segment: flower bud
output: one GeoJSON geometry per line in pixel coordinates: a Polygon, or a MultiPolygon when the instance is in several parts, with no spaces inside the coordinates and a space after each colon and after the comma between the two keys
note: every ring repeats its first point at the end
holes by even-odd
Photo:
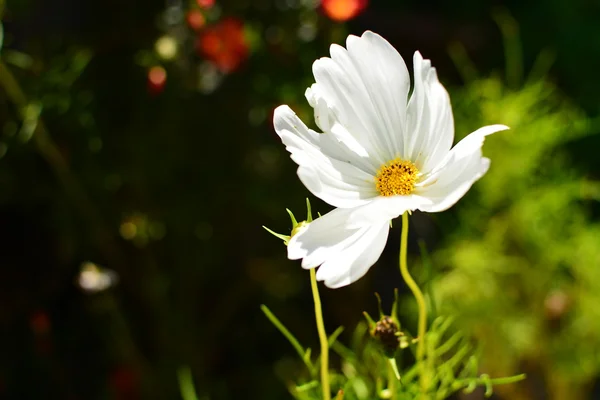
{"type": "Polygon", "coordinates": [[[401,333],[398,326],[390,316],[383,316],[375,325],[372,335],[375,338],[382,344],[384,352],[387,357],[393,357],[400,344],[400,337],[401,333]]]}

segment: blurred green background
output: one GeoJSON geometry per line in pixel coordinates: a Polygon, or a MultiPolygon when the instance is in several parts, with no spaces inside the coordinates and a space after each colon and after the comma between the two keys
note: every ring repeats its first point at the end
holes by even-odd
{"type": "MultiPolygon", "coordinates": [[[[453,99],[457,139],[485,124],[505,123],[513,130],[489,137],[483,152],[493,160],[491,170],[457,206],[442,214],[415,214],[411,220],[411,263],[419,281],[434,290],[437,312],[456,315],[459,326],[481,346],[482,370],[496,375],[528,372],[528,381],[497,390],[500,399],[596,399],[600,367],[600,242],[599,133],[600,2],[587,0],[511,1],[285,0],[47,1],[1,0],[3,32],[0,75],[0,399],[181,399],[178,373],[189,368],[200,399],[289,399],[286,384],[299,376],[300,363],[291,347],[261,313],[260,304],[267,304],[306,345],[317,346],[308,274],[286,257],[284,246],[260,228],[262,224],[282,233],[289,229],[286,206],[302,216],[307,192],[295,176],[295,167],[271,127],[272,109],[287,103],[307,122],[313,117],[303,92],[312,83],[311,63],[326,54],[330,43],[343,43],[347,34],[373,30],[388,39],[410,64],[415,49],[431,60],[453,99]],[[418,243],[424,243],[436,268],[433,277],[422,272],[418,243]]],[[[347,288],[322,291],[328,331],[342,324],[351,330],[362,317],[362,310],[375,311],[375,290],[389,303],[394,286],[407,296],[396,267],[400,231],[395,227],[382,258],[365,278],[347,288]]],[[[412,298],[405,296],[403,314],[409,329],[414,326],[412,298]]],[[[312,197],[314,211],[327,212],[330,208],[312,197]]]]}

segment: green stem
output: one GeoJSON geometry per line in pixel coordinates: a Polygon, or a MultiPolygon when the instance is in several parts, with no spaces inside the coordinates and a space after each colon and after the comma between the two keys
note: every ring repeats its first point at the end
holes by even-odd
{"type": "Polygon", "coordinates": [[[397,400],[397,383],[398,379],[397,376],[399,376],[395,363],[395,359],[390,359],[388,363],[388,388],[391,394],[390,400],[397,400]]]}
{"type": "Polygon", "coordinates": [[[411,290],[417,303],[418,309],[418,338],[416,354],[416,359],[417,365],[420,371],[420,383],[423,396],[426,391],[426,381],[424,371],[424,365],[422,361],[424,357],[424,344],[426,328],[427,312],[424,296],[416,283],[409,273],[407,265],[407,260],[408,222],[408,214],[406,211],[402,216],[402,228],[400,254],[400,272],[407,285],[411,290]]]}
{"type": "Polygon", "coordinates": [[[314,301],[316,322],[321,346],[321,358],[320,356],[321,366],[320,370],[321,376],[321,383],[323,395],[323,400],[330,400],[331,398],[328,363],[329,347],[327,335],[325,331],[321,304],[316,277],[316,272],[314,268],[310,270],[311,286],[314,301]]]}
{"type": "Polygon", "coordinates": [[[199,400],[195,390],[191,369],[186,366],[180,368],[177,372],[180,391],[181,396],[183,400],[199,400]]]}
{"type": "Polygon", "coordinates": [[[515,383],[526,379],[526,374],[520,374],[515,376],[496,378],[480,378],[458,379],[454,382],[456,386],[461,385],[467,385],[471,383],[474,383],[478,385],[483,385],[487,384],[496,385],[502,385],[506,384],[515,383]]]}

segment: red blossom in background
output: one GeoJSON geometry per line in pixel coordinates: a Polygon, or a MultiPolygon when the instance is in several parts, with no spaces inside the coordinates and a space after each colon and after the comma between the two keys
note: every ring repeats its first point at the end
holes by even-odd
{"type": "Polygon", "coordinates": [[[53,348],[52,341],[50,335],[52,327],[51,321],[49,315],[44,311],[36,311],[31,315],[29,320],[31,329],[33,331],[35,339],[35,346],[36,350],[39,355],[47,355],[51,353],[53,348]]]}
{"type": "Polygon", "coordinates": [[[167,74],[165,69],[161,66],[154,66],[149,69],[147,77],[148,81],[148,88],[150,93],[156,95],[162,92],[165,86],[167,78],[167,74]]]}
{"type": "Polygon", "coordinates": [[[249,51],[249,47],[244,34],[244,26],[241,20],[233,18],[226,18],[205,29],[199,34],[196,47],[199,54],[214,63],[217,68],[223,72],[228,73],[237,69],[248,56],[249,51]]]}
{"type": "Polygon", "coordinates": [[[140,398],[139,389],[139,377],[133,368],[125,365],[121,365],[116,367],[111,373],[109,379],[109,383],[114,393],[114,398],[118,400],[135,400],[140,398]]]}
{"type": "Polygon", "coordinates": [[[202,12],[198,10],[191,10],[187,13],[186,18],[186,20],[189,27],[194,30],[197,31],[205,25],[206,20],[202,12]]]}
{"type": "Polygon", "coordinates": [[[215,3],[215,0],[196,0],[197,5],[202,8],[207,9],[211,8],[215,3]]]}
{"type": "Polygon", "coordinates": [[[368,4],[368,0],[322,0],[321,6],[324,13],[331,19],[335,21],[341,22],[349,20],[355,17],[365,10],[368,4]]]}
{"type": "Polygon", "coordinates": [[[45,335],[49,333],[51,328],[51,322],[48,314],[43,311],[36,311],[31,315],[30,320],[30,325],[32,330],[37,336],[41,336],[45,335]]]}

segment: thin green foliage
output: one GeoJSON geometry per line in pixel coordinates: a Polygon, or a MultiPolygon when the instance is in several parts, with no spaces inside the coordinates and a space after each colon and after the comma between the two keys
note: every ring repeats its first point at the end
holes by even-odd
{"type": "MultiPolygon", "coordinates": [[[[359,323],[352,335],[350,346],[346,346],[337,340],[343,329],[339,327],[329,338],[329,344],[333,352],[338,356],[339,368],[334,368],[330,371],[332,388],[344,400],[391,399],[406,400],[416,398],[421,392],[419,381],[419,366],[410,362],[403,368],[402,361],[414,360],[415,346],[414,341],[404,350],[399,349],[393,359],[396,361],[401,379],[398,383],[394,373],[390,374],[390,364],[379,343],[373,338],[368,321],[359,323]]],[[[478,358],[472,345],[462,333],[453,329],[453,318],[438,317],[433,322],[426,336],[425,370],[428,382],[427,397],[433,399],[444,399],[459,391],[471,392],[477,387],[484,387],[486,396],[491,396],[494,386],[517,382],[526,378],[523,374],[500,378],[492,378],[486,374],[479,374],[478,358]]],[[[314,400],[321,399],[320,382],[313,377],[310,381],[288,386],[290,392],[297,400],[314,400]]],[[[303,362],[313,365],[311,361],[306,359],[307,353],[291,333],[264,305],[263,310],[269,319],[284,335],[296,350],[303,362]]]]}
{"type": "MultiPolygon", "coordinates": [[[[495,374],[513,374],[525,364],[541,378],[551,399],[588,399],[588,391],[600,371],[600,323],[597,306],[600,302],[600,248],[598,244],[600,225],[594,215],[600,184],[590,179],[590,166],[583,165],[571,157],[570,149],[584,150],[598,140],[589,136],[597,131],[597,124],[544,77],[554,53],[548,50],[541,53],[528,77],[519,80],[520,48],[507,43],[507,65],[511,66],[506,77],[493,76],[467,81],[464,87],[452,93],[457,132],[466,133],[477,127],[501,121],[512,129],[487,138],[483,154],[492,160],[490,170],[455,210],[454,219],[440,225],[453,227],[453,231],[432,255],[434,265],[445,266],[445,274],[436,274],[434,289],[443,313],[454,313],[459,327],[482,341],[481,359],[486,371],[495,374]]],[[[495,17],[502,27],[506,15],[500,14],[495,17]]],[[[468,63],[465,76],[472,74],[468,63]]]]}
{"type": "Polygon", "coordinates": [[[305,349],[295,337],[280,321],[269,309],[266,305],[261,305],[261,309],[265,315],[269,320],[283,335],[290,343],[294,348],[298,354],[300,358],[304,363],[310,373],[311,378],[312,377],[316,376],[317,368],[311,362],[310,358],[311,352],[310,348],[305,349]]]}

